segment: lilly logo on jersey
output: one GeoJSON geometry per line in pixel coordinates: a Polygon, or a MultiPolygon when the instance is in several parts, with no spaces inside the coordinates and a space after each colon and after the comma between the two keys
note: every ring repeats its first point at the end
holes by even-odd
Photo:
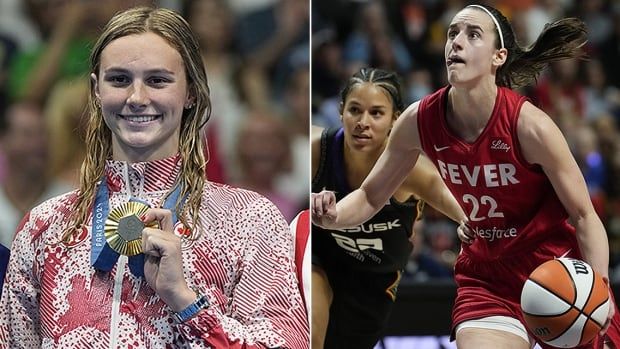
{"type": "Polygon", "coordinates": [[[371,233],[390,230],[394,228],[402,227],[400,223],[398,218],[392,221],[376,223],[362,224],[356,227],[351,228],[339,229],[334,230],[343,232],[352,233],[360,233],[358,232],[367,233],[371,233]]]}
{"type": "Polygon", "coordinates": [[[517,236],[517,229],[515,228],[499,229],[495,227],[488,229],[482,229],[478,227],[474,227],[473,232],[479,237],[487,240],[490,242],[501,239],[509,238],[513,238],[517,236]]]}
{"type": "Polygon", "coordinates": [[[502,150],[506,152],[508,152],[511,148],[509,145],[502,140],[500,139],[495,139],[497,140],[493,140],[491,143],[490,149],[497,150],[502,150]]]}

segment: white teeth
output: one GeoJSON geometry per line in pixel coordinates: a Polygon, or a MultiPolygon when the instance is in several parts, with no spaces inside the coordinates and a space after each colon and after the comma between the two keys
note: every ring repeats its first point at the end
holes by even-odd
{"type": "Polygon", "coordinates": [[[123,115],[122,118],[131,122],[135,122],[139,123],[152,121],[156,119],[157,117],[158,116],[148,115],[123,115]]]}

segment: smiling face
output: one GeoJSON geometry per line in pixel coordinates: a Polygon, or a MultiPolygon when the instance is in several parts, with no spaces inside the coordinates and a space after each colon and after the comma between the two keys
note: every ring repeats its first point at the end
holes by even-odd
{"type": "Polygon", "coordinates": [[[346,99],[342,109],[342,120],[345,133],[345,143],[350,149],[369,152],[378,150],[382,148],[386,141],[395,119],[395,115],[392,101],[387,91],[378,85],[369,82],[365,82],[352,87],[346,99]]]}
{"type": "Polygon", "coordinates": [[[487,13],[474,8],[465,8],[454,17],[448,29],[445,50],[445,55],[448,79],[449,83],[455,87],[470,82],[479,80],[485,77],[494,77],[496,70],[505,60],[506,49],[497,50],[496,45],[497,36],[494,23],[487,13]]]}
{"type": "Polygon", "coordinates": [[[188,107],[192,101],[190,95],[183,61],[178,51],[156,33],[146,33],[124,36],[110,42],[101,52],[99,75],[91,75],[95,83],[95,93],[100,102],[105,123],[112,133],[112,151],[114,159],[134,162],[160,159],[175,155],[178,151],[181,122],[184,107],[188,107]]]}

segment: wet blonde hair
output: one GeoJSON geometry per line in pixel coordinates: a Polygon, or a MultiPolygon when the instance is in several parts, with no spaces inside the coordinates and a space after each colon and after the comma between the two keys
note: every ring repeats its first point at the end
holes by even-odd
{"type": "MultiPolygon", "coordinates": [[[[198,43],[188,23],[178,14],[165,8],[136,7],[117,14],[107,23],[92,50],[90,57],[91,72],[99,76],[101,54],[107,45],[116,39],[125,36],[150,32],[160,36],[179,52],[184,63],[190,94],[194,100],[192,108],[184,109],[182,118],[179,145],[181,167],[178,182],[183,190],[175,206],[180,220],[194,235],[199,224],[199,214],[202,192],[206,180],[205,169],[206,163],[203,146],[201,129],[208,120],[212,111],[206,73],[200,53],[198,43]],[[189,224],[188,217],[191,217],[192,225],[189,224]],[[186,197],[186,202],[180,202],[186,197]]],[[[88,102],[88,120],[85,140],[86,146],[86,155],[81,168],[80,184],[69,228],[64,234],[63,240],[67,241],[73,232],[86,224],[94,200],[97,183],[104,174],[106,160],[112,157],[112,138],[110,129],[105,125],[101,109],[95,94],[95,83],[91,78],[88,102]]]]}

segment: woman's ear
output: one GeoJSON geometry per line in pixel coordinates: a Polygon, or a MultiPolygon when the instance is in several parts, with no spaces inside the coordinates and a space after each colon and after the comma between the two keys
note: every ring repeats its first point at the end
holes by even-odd
{"type": "Polygon", "coordinates": [[[93,73],[91,73],[90,76],[92,83],[94,93],[97,100],[97,102],[100,106],[100,95],[98,83],[97,75],[93,73]]]}
{"type": "Polygon", "coordinates": [[[503,65],[506,61],[507,60],[508,50],[505,48],[501,48],[495,52],[493,60],[494,65],[498,66],[498,67],[503,65]]]}
{"type": "Polygon", "coordinates": [[[184,106],[185,109],[191,109],[195,106],[195,102],[196,98],[194,97],[188,97],[184,106]]]}
{"type": "Polygon", "coordinates": [[[192,85],[189,89],[185,104],[184,103],[184,108],[186,109],[190,109],[194,107],[196,103],[196,95],[195,90],[193,86],[192,85]]]}

